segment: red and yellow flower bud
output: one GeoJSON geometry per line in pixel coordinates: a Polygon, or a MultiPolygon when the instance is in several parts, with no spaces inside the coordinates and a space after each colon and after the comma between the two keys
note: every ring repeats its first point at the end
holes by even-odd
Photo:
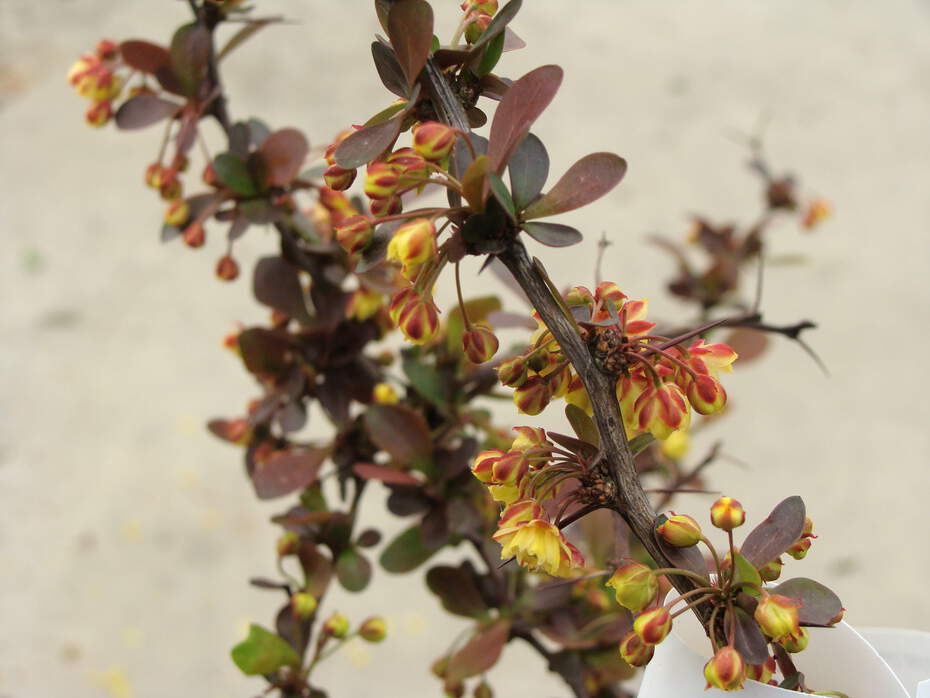
{"type": "Polygon", "coordinates": [[[522,413],[530,415],[537,415],[548,405],[551,399],[550,387],[545,379],[539,376],[534,376],[529,378],[514,390],[513,399],[518,410],[522,413]]]}
{"type": "Polygon", "coordinates": [[[511,387],[517,387],[523,384],[527,376],[527,367],[526,362],[523,356],[516,356],[505,360],[498,366],[497,371],[499,380],[503,385],[511,387]]]}
{"type": "Polygon", "coordinates": [[[761,598],[758,603],[754,613],[754,617],[760,627],[767,636],[777,641],[787,636],[798,636],[800,631],[798,608],[802,605],[800,600],[776,594],[769,594],[763,590],[761,598]]]}
{"type": "Polygon", "coordinates": [[[182,183],[177,175],[177,171],[171,168],[163,168],[159,180],[159,192],[162,199],[168,201],[180,198],[183,192],[182,183]]]}
{"type": "Polygon", "coordinates": [[[630,559],[622,561],[606,584],[614,590],[617,603],[635,613],[642,611],[656,599],[658,592],[658,581],[652,571],[648,566],[630,559]]]}
{"type": "Polygon", "coordinates": [[[807,207],[803,215],[802,224],[805,229],[812,229],[829,218],[832,214],[832,208],[827,200],[820,198],[815,198],[807,207]]]}
{"type": "Polygon", "coordinates": [[[99,57],[87,54],[82,56],[70,66],[67,75],[68,82],[80,92],[80,87],[81,82],[89,73],[100,65],[100,61],[99,57]]]}
{"type": "Polygon", "coordinates": [[[713,376],[698,374],[695,378],[688,382],[687,393],[688,400],[695,411],[703,415],[713,414],[723,409],[726,405],[727,395],[721,383],[713,376]]]}
{"type": "Polygon", "coordinates": [[[395,170],[387,163],[382,161],[377,161],[368,165],[364,182],[364,192],[370,199],[385,199],[393,196],[398,188],[399,182],[399,176],[395,170]]]}
{"type": "Polygon", "coordinates": [[[456,133],[451,127],[436,121],[419,123],[413,130],[413,150],[427,161],[438,162],[446,158],[451,151],[456,139],[456,133]]]}
{"type": "Polygon", "coordinates": [[[633,407],[639,429],[650,432],[658,440],[663,440],[676,430],[687,429],[690,424],[690,408],[680,388],[676,383],[664,382],[659,386],[650,386],[637,399],[633,407]]]}
{"type": "Polygon", "coordinates": [[[91,104],[88,108],[85,114],[85,119],[87,124],[94,127],[101,127],[110,121],[112,114],[112,104],[108,101],[98,101],[91,104]]]}
{"type": "Polygon", "coordinates": [[[746,675],[746,664],[741,654],[733,647],[728,645],[718,649],[713,658],[707,662],[704,668],[704,675],[707,682],[707,688],[713,687],[725,691],[733,691],[742,689],[746,675]]]}
{"type": "Polygon", "coordinates": [[[650,387],[650,379],[646,377],[642,371],[632,371],[629,375],[619,377],[616,386],[616,393],[625,427],[628,434],[634,434],[640,431],[637,417],[636,404],[639,399],[650,387]]]}
{"type": "Polygon", "coordinates": [[[699,337],[688,349],[689,358],[688,362],[694,370],[699,373],[714,376],[719,372],[732,372],[732,363],[738,358],[738,354],[726,344],[719,344],[705,345],[703,339],[699,337]]]}
{"type": "Polygon", "coordinates": [[[311,594],[304,592],[299,592],[291,595],[291,607],[295,617],[302,621],[308,620],[313,616],[316,611],[318,603],[316,598],[311,594]]]}
{"type": "Polygon", "coordinates": [[[350,254],[354,254],[366,248],[374,236],[374,229],[369,219],[361,215],[353,215],[342,222],[335,230],[338,243],[350,254]]]}
{"type": "Polygon", "coordinates": [[[542,447],[547,448],[551,446],[551,442],[547,438],[545,429],[539,427],[525,426],[516,426],[512,429],[517,435],[511,443],[511,450],[525,452],[531,449],[542,447]]]}
{"type": "Polygon", "coordinates": [[[473,43],[477,41],[491,23],[492,17],[489,13],[479,11],[474,16],[467,26],[465,32],[465,38],[468,43],[473,43]]]}
{"type": "Polygon", "coordinates": [[[373,217],[378,218],[400,214],[403,210],[403,203],[401,198],[397,196],[393,196],[385,199],[374,199],[370,201],[369,207],[370,213],[373,217]]]}
{"type": "Polygon", "coordinates": [[[357,175],[357,170],[353,169],[345,169],[332,163],[323,173],[323,178],[327,186],[336,191],[343,191],[348,189],[353,183],[357,175]]]}
{"type": "Polygon", "coordinates": [[[619,645],[619,651],[621,658],[631,666],[636,667],[642,667],[650,662],[654,654],[654,645],[646,644],[635,632],[631,632],[623,637],[619,645]]]}
{"type": "Polygon", "coordinates": [[[410,342],[417,344],[424,344],[430,341],[437,333],[440,327],[438,309],[431,298],[423,298],[414,292],[408,296],[404,304],[398,311],[396,325],[410,342]]]}
{"type": "Polygon", "coordinates": [[[166,224],[176,227],[179,227],[186,223],[190,214],[190,208],[187,202],[183,200],[176,200],[169,203],[165,211],[163,219],[166,224]]]}
{"type": "Polygon", "coordinates": [[[202,181],[208,186],[216,188],[220,187],[221,183],[212,162],[208,162],[204,168],[202,175],[202,181]]]}
{"type": "Polygon", "coordinates": [[[293,531],[286,531],[278,538],[276,546],[278,557],[285,557],[296,553],[300,544],[300,539],[298,534],[293,531]]]}
{"type": "Polygon", "coordinates": [[[769,657],[763,664],[746,666],[746,678],[755,681],[762,683],[768,683],[771,679],[777,667],[774,657],[769,657]]]}
{"type": "Polygon", "coordinates": [[[95,52],[98,57],[104,60],[111,60],[116,57],[118,50],[118,44],[112,40],[106,39],[99,39],[95,47],[95,52]]]}
{"type": "Polygon", "coordinates": [[[224,281],[232,281],[239,277],[239,265],[232,256],[227,254],[221,257],[217,263],[215,272],[217,277],[224,281]]]}
{"type": "Polygon", "coordinates": [[[541,518],[543,515],[543,510],[539,503],[532,499],[523,499],[514,502],[506,506],[502,512],[498,524],[499,528],[507,528],[516,526],[523,523],[527,523],[532,520],[541,518]]]}
{"type": "Polygon", "coordinates": [[[471,11],[481,11],[493,15],[498,10],[498,0],[465,0],[460,4],[460,9],[466,12],[471,11]]]}
{"type": "Polygon", "coordinates": [[[807,555],[812,543],[812,538],[817,538],[813,534],[813,524],[810,517],[805,517],[805,524],[801,535],[797,541],[786,551],[790,556],[797,560],[801,560],[807,555]]]}
{"type": "Polygon", "coordinates": [[[322,624],[322,631],[327,635],[339,639],[343,638],[348,634],[349,628],[349,621],[345,615],[338,613],[334,613],[322,624]]]}
{"type": "Polygon", "coordinates": [[[763,581],[776,581],[780,576],[782,571],[783,563],[780,557],[771,561],[758,569],[759,574],[763,581]]]}
{"type": "Polygon", "coordinates": [[[700,527],[696,520],[687,515],[680,515],[672,513],[664,522],[657,527],[656,531],[667,543],[675,547],[689,547],[695,545],[701,540],[702,532],[700,527]]]}
{"type": "Polygon", "coordinates": [[[202,247],[205,243],[205,230],[203,225],[198,222],[194,222],[186,227],[182,234],[182,238],[185,244],[192,248],[197,248],[202,247]]]}
{"type": "Polygon", "coordinates": [[[498,339],[490,328],[479,325],[473,325],[472,329],[463,333],[462,340],[463,351],[468,360],[475,364],[480,364],[491,360],[496,353],[499,347],[498,339]]]}
{"type": "Polygon", "coordinates": [[[712,524],[716,527],[726,531],[730,531],[742,525],[745,521],[746,516],[745,511],[740,503],[736,500],[726,496],[722,496],[711,507],[710,511],[712,524]]]}
{"type": "Polygon", "coordinates": [[[634,619],[633,630],[643,642],[649,645],[660,644],[666,637],[672,628],[672,620],[669,611],[663,607],[642,612],[634,619]]]}
{"type": "Polygon", "coordinates": [[[803,651],[808,647],[810,637],[808,629],[801,626],[800,631],[797,635],[789,635],[781,639],[779,642],[784,649],[790,653],[798,653],[803,651]]]}
{"type": "Polygon", "coordinates": [[[145,182],[147,186],[157,189],[160,188],[163,170],[163,166],[158,162],[150,164],[146,169],[145,176],[145,182]]]}
{"type": "Polygon", "coordinates": [[[494,482],[493,467],[501,458],[504,454],[503,450],[496,449],[480,452],[475,458],[471,468],[473,474],[481,483],[490,484],[494,482]]]}
{"type": "Polygon", "coordinates": [[[425,218],[417,218],[406,223],[398,228],[388,245],[387,254],[387,259],[401,264],[403,273],[406,278],[413,279],[423,264],[437,256],[436,231],[433,222],[425,218]]]}
{"type": "Polygon", "coordinates": [[[358,633],[361,638],[368,642],[375,643],[383,641],[387,634],[387,625],[385,620],[379,616],[374,616],[365,620],[359,628],[358,633]]]}
{"type": "Polygon", "coordinates": [[[336,138],[327,148],[324,154],[324,157],[328,165],[335,165],[335,152],[338,147],[346,138],[355,132],[351,129],[347,129],[340,132],[336,138]]]}

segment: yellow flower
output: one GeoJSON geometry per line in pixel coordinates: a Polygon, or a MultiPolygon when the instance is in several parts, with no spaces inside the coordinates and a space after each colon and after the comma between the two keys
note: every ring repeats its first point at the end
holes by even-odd
{"type": "Polygon", "coordinates": [[[516,557],[518,563],[531,571],[542,571],[554,576],[568,576],[578,559],[574,551],[564,538],[556,526],[540,519],[536,519],[528,522],[501,529],[493,537],[502,544],[501,559],[516,557]]]}

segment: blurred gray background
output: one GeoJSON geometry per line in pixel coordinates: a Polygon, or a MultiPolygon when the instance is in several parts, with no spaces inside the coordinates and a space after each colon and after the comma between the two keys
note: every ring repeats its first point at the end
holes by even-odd
{"type": "MultiPolygon", "coordinates": [[[[788,222],[772,231],[771,253],[805,260],[768,269],[763,307],[772,323],[811,318],[821,326],[807,337],[831,369],[827,379],[796,345],[777,340],[765,361],[740,369],[726,383],[734,409],[697,441],[692,462],[715,437],[745,466],[723,461],[710,471],[709,481],[742,501],[755,521],[787,494],[803,494],[820,536],[807,559],[786,571],[827,581],[844,599],[850,623],[930,629],[926,504],[930,491],[928,376],[930,184],[930,3],[905,0],[650,2],[643,0],[532,1],[512,25],[529,46],[504,58],[501,73],[515,77],[544,62],[564,65],[567,74],[558,98],[534,129],[550,147],[553,179],[586,151],[613,150],[627,158],[631,167],[623,184],[601,203],[561,218],[588,232],[586,243],[559,254],[537,247],[559,285],[592,282],[596,238],[604,231],[617,243],[607,251],[605,273],[633,297],[649,296],[653,315],[669,318],[683,309],[664,292],[672,261],[643,241],[652,232],[681,238],[691,211],[745,223],[758,213],[758,182],[745,171],[746,147],[737,140],[767,116],[766,149],[774,166],[799,173],[803,191],[828,197],[837,214],[813,235],[788,222]]],[[[208,698],[256,695],[263,682],[241,677],[227,656],[251,620],[269,626],[278,596],[248,587],[248,576],[274,574],[274,528],[267,519],[288,501],[258,503],[243,475],[239,451],[210,437],[202,426],[210,416],[234,416],[258,390],[219,341],[238,323],[262,320],[244,279],[226,286],[212,277],[224,244],[217,230],[201,251],[157,242],[162,205],[142,184],[142,173],[157,151],[160,129],[133,134],[91,131],[83,123],[84,102],[65,84],[65,70],[100,37],[167,40],[188,11],[180,0],[130,3],[0,0],[0,298],[0,696],[11,698],[197,696],[208,698]]],[[[288,15],[296,23],[263,30],[224,65],[233,115],[304,129],[318,146],[392,101],[371,70],[368,45],[377,25],[368,1],[270,0],[256,3],[260,13],[288,15]]],[[[363,595],[331,594],[325,610],[341,609],[353,619],[383,613],[391,625],[391,640],[375,647],[355,643],[322,666],[320,682],[339,698],[370,695],[440,695],[427,666],[466,624],[439,611],[418,574],[400,578],[379,572],[363,595]]],[[[489,677],[500,695],[567,695],[534,654],[515,644],[489,677]]],[[[254,228],[236,251],[244,267],[275,248],[273,235],[254,228]]],[[[437,0],[437,34],[451,35],[458,2],[437,0]]],[[[365,516],[393,531],[380,491],[372,491],[365,516]]],[[[678,509],[704,512],[708,498],[679,499],[678,509]]]]}

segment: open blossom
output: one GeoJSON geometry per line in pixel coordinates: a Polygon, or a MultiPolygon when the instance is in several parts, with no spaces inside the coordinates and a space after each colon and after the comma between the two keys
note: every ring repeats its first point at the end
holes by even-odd
{"type": "Polygon", "coordinates": [[[527,522],[501,528],[493,536],[502,545],[501,559],[515,558],[520,565],[532,571],[541,571],[553,576],[568,577],[574,567],[584,563],[579,552],[566,539],[556,526],[541,519],[535,519],[527,522]]]}

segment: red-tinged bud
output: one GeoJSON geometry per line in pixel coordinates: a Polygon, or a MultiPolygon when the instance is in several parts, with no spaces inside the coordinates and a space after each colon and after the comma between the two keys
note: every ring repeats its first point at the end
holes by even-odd
{"type": "Polygon", "coordinates": [[[523,479],[528,472],[529,464],[524,452],[517,450],[510,450],[493,463],[492,468],[493,481],[497,484],[505,484],[518,485],[523,479]]]}
{"type": "Polygon", "coordinates": [[[723,496],[718,499],[711,507],[711,521],[714,526],[726,531],[730,531],[742,525],[745,521],[746,513],[739,501],[729,497],[723,496]]]}
{"type": "Polygon", "coordinates": [[[188,220],[190,213],[190,208],[187,202],[183,200],[176,200],[170,202],[164,213],[164,222],[169,225],[179,227],[183,225],[188,220]]]}
{"type": "Polygon", "coordinates": [[[672,620],[668,610],[663,607],[642,612],[636,617],[633,624],[633,630],[646,645],[655,645],[661,643],[666,637],[672,628],[672,620]]]}
{"type": "Polygon", "coordinates": [[[801,600],[776,594],[769,594],[763,590],[761,598],[758,603],[754,613],[754,617],[760,627],[767,636],[777,641],[789,635],[798,636],[800,632],[798,609],[801,605],[801,600]]]}
{"type": "Polygon", "coordinates": [[[437,121],[429,121],[418,124],[413,130],[413,150],[427,161],[438,162],[446,158],[451,151],[456,139],[456,134],[453,128],[437,121]]]}
{"type": "Polygon", "coordinates": [[[789,635],[781,639],[779,642],[784,649],[790,653],[798,653],[803,651],[808,647],[810,637],[808,629],[801,626],[800,631],[797,635],[789,635]]]}
{"type": "Polygon", "coordinates": [[[118,46],[116,42],[108,39],[102,39],[97,42],[95,49],[96,55],[103,60],[110,60],[116,57],[118,50],[118,46]]]}
{"type": "Polygon", "coordinates": [[[291,607],[295,617],[302,621],[308,620],[313,616],[316,611],[318,603],[316,598],[310,594],[305,592],[299,592],[291,595],[291,607]]]}
{"type": "Polygon", "coordinates": [[[388,164],[382,161],[378,161],[368,165],[364,183],[364,192],[370,199],[383,199],[391,197],[395,194],[399,184],[399,176],[395,170],[388,164]]]}
{"type": "Polygon", "coordinates": [[[169,168],[163,168],[159,181],[159,192],[162,199],[170,201],[181,198],[183,191],[182,183],[178,177],[176,170],[169,168]]]}
{"type": "Polygon", "coordinates": [[[278,556],[281,557],[285,557],[296,553],[300,544],[300,539],[297,533],[290,531],[285,531],[278,539],[276,547],[278,556]]]}
{"type": "Polygon", "coordinates": [[[406,223],[398,228],[388,245],[386,259],[401,263],[405,277],[412,278],[422,265],[437,256],[436,231],[433,222],[426,218],[416,218],[406,223]]]}
{"type": "Polygon", "coordinates": [[[474,19],[467,25],[465,32],[466,41],[471,44],[477,41],[491,23],[492,17],[489,13],[479,11],[474,15],[474,19]]]}
{"type": "Polygon", "coordinates": [[[493,691],[488,683],[483,681],[475,687],[473,691],[473,698],[494,698],[494,694],[493,691]]]}
{"type": "Polygon", "coordinates": [[[511,443],[511,450],[525,452],[535,448],[540,448],[547,449],[552,446],[546,435],[545,429],[537,427],[525,426],[516,426],[512,429],[517,435],[511,443]]]}
{"type": "Polygon", "coordinates": [[[660,450],[662,454],[671,459],[677,461],[681,461],[687,454],[690,448],[690,437],[687,431],[676,430],[664,441],[661,444],[660,450]]]}
{"type": "Polygon", "coordinates": [[[150,164],[146,169],[145,176],[145,182],[147,186],[157,189],[160,188],[163,171],[163,166],[158,162],[150,164]]]}
{"type": "Polygon", "coordinates": [[[464,0],[459,7],[466,12],[470,10],[475,11],[481,11],[493,15],[498,10],[498,0],[464,0]]]}
{"type": "Polygon", "coordinates": [[[403,204],[402,199],[398,196],[393,196],[385,199],[371,199],[369,206],[370,212],[373,217],[378,218],[400,214],[403,210],[403,204]]]}
{"type": "Polygon", "coordinates": [[[551,392],[548,383],[541,376],[534,376],[529,378],[514,390],[513,399],[518,410],[522,413],[530,415],[537,415],[548,405],[551,399],[551,392]]]}
{"type": "Polygon", "coordinates": [[[621,639],[619,646],[619,651],[621,658],[631,666],[636,667],[642,667],[650,662],[654,654],[654,646],[646,643],[634,632],[630,632],[621,639]]]}
{"type": "Polygon", "coordinates": [[[182,238],[185,244],[192,248],[197,248],[202,247],[205,243],[205,230],[202,224],[196,222],[191,224],[183,231],[182,238]]]}
{"type": "Polygon", "coordinates": [[[475,364],[480,364],[489,361],[496,353],[499,347],[498,339],[490,328],[478,325],[473,325],[471,330],[464,332],[462,337],[463,351],[468,360],[475,364]]]}
{"type": "Polygon", "coordinates": [[[235,259],[229,255],[224,255],[218,260],[215,271],[217,277],[222,280],[227,281],[233,281],[239,276],[239,266],[235,259]]]}
{"type": "Polygon", "coordinates": [[[501,514],[498,525],[500,529],[516,526],[522,523],[527,523],[532,520],[542,518],[543,514],[543,510],[539,503],[532,499],[521,499],[513,502],[505,507],[501,514]]]}
{"type": "Polygon", "coordinates": [[[101,127],[110,121],[112,114],[112,104],[108,101],[99,101],[91,104],[88,108],[85,114],[85,119],[88,125],[95,127],[101,127]]]}
{"type": "Polygon", "coordinates": [[[354,254],[366,248],[374,236],[374,230],[370,220],[366,216],[354,215],[343,221],[335,230],[338,243],[350,254],[354,254]]]}
{"type": "Polygon", "coordinates": [[[82,56],[70,66],[67,75],[67,80],[73,87],[78,88],[81,82],[89,73],[100,65],[100,60],[97,56],[89,55],[82,56]]]}
{"type": "Polygon", "coordinates": [[[807,554],[811,546],[811,540],[807,537],[803,537],[798,540],[785,552],[796,560],[802,560],[807,554]]]}
{"type": "Polygon", "coordinates": [[[813,535],[813,524],[812,520],[809,516],[805,516],[804,528],[803,526],[801,537],[817,537],[813,535]]]}
{"type": "Polygon", "coordinates": [[[657,440],[665,440],[674,430],[687,429],[690,424],[690,408],[679,386],[674,383],[663,383],[659,386],[650,386],[639,396],[634,405],[634,412],[637,416],[639,430],[649,430],[657,440]]]}
{"type": "Polygon", "coordinates": [[[497,367],[498,378],[503,385],[511,387],[518,387],[523,384],[527,377],[527,366],[523,356],[516,356],[505,360],[497,367]]]}
{"type": "Polygon", "coordinates": [[[383,618],[376,616],[367,619],[363,622],[358,631],[359,636],[367,642],[376,643],[384,640],[387,634],[387,624],[383,618]]]}
{"type": "Polygon", "coordinates": [[[221,186],[221,183],[217,175],[212,162],[208,162],[205,167],[202,174],[202,181],[207,185],[211,187],[217,188],[221,186]]]}
{"type": "Polygon", "coordinates": [[[343,191],[349,189],[355,180],[357,173],[357,169],[345,169],[337,165],[333,164],[326,169],[323,174],[323,178],[327,186],[332,189],[338,191],[343,191]]]}
{"type": "Polygon", "coordinates": [[[712,659],[708,661],[704,668],[704,675],[707,682],[707,688],[713,687],[725,691],[733,691],[742,689],[746,674],[746,664],[741,654],[733,647],[728,645],[721,648],[717,651],[712,659]]]}
{"type": "Polygon", "coordinates": [[[243,445],[247,443],[251,435],[251,430],[248,421],[243,418],[238,418],[227,422],[224,435],[226,439],[232,443],[239,445],[243,445]]]}
{"type": "Polygon", "coordinates": [[[691,405],[699,414],[708,415],[718,412],[726,406],[727,395],[723,387],[717,379],[711,376],[698,374],[695,379],[688,382],[687,397],[691,405]]]}
{"type": "Polygon", "coordinates": [[[672,513],[663,523],[658,526],[656,531],[667,543],[675,547],[689,547],[695,545],[701,540],[702,532],[700,527],[696,520],[687,515],[680,515],[672,513]]]}
{"type": "Polygon", "coordinates": [[[324,623],[321,628],[326,635],[339,639],[343,638],[348,634],[349,628],[349,621],[345,615],[338,613],[333,613],[324,623]]]}
{"type": "Polygon", "coordinates": [[[777,667],[774,657],[769,657],[763,664],[746,666],[746,678],[755,681],[762,683],[768,683],[771,679],[777,667]]]}
{"type": "Polygon", "coordinates": [[[398,315],[397,326],[409,341],[415,344],[424,344],[430,341],[437,333],[439,329],[439,316],[437,307],[431,298],[425,299],[418,296],[413,296],[405,304],[398,315]]]}
{"type": "Polygon", "coordinates": [[[688,347],[689,363],[693,369],[699,373],[716,376],[719,371],[732,372],[732,365],[739,355],[729,346],[722,343],[709,345],[705,345],[703,339],[699,338],[688,347]]]}
{"type": "Polygon", "coordinates": [[[658,593],[658,580],[649,567],[643,564],[630,559],[625,559],[605,584],[614,590],[617,603],[635,613],[641,612],[654,601],[658,593]]]}
{"type": "Polygon", "coordinates": [[[829,218],[832,214],[832,208],[828,201],[821,198],[817,198],[810,202],[803,215],[802,224],[806,229],[812,229],[829,218]]]}
{"type": "Polygon", "coordinates": [[[402,311],[408,301],[413,298],[418,297],[416,292],[412,286],[400,290],[393,295],[389,308],[389,315],[393,323],[397,325],[402,311]]]}
{"type": "Polygon", "coordinates": [[[758,569],[759,574],[763,581],[771,582],[776,580],[780,577],[783,567],[783,563],[780,557],[771,561],[758,569]]]}
{"type": "Polygon", "coordinates": [[[189,166],[189,158],[182,153],[176,153],[171,162],[171,168],[177,172],[185,172],[189,166]]]}

